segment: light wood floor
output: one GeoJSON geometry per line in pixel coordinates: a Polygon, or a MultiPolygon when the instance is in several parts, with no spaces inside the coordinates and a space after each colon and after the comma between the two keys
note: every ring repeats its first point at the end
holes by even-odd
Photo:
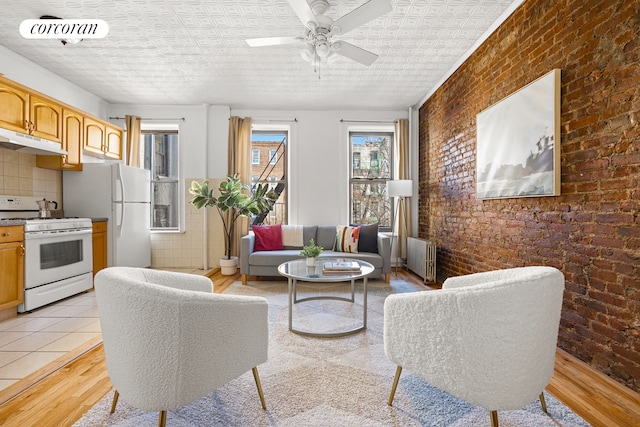
{"type": "MultiPolygon", "coordinates": [[[[112,388],[107,374],[102,345],[99,340],[90,343],[84,348],[70,354],[62,360],[39,371],[0,393],[0,426],[70,426],[77,420],[112,388]]],[[[559,349],[557,355],[555,373],[546,391],[553,395],[595,427],[629,427],[640,426],[640,395],[614,381],[559,349]]],[[[235,281],[239,280],[239,276],[224,276],[214,272],[215,293],[222,292],[235,281]]],[[[421,285],[421,280],[410,272],[398,271],[398,277],[421,285]]]]}

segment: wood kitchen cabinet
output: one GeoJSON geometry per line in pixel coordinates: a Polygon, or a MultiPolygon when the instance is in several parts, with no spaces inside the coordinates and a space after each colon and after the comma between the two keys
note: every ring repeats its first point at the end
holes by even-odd
{"type": "Polygon", "coordinates": [[[122,130],[116,127],[101,121],[89,117],[85,117],[84,122],[84,149],[86,154],[90,155],[118,160],[122,158],[122,130]]]}
{"type": "Polygon", "coordinates": [[[0,79],[0,127],[15,131],[25,133],[28,121],[29,107],[28,101],[29,99],[29,93],[25,90],[23,90],[0,79]]]}
{"type": "Polygon", "coordinates": [[[62,106],[51,99],[31,91],[20,85],[12,83],[0,77],[0,127],[56,142],[62,142],[62,106]]]}
{"type": "Polygon", "coordinates": [[[110,158],[117,159],[121,159],[122,157],[123,134],[122,130],[112,125],[106,124],[105,129],[105,156],[110,158]]]}
{"type": "Polygon", "coordinates": [[[34,94],[30,94],[29,99],[29,118],[31,130],[28,133],[34,136],[56,142],[62,142],[62,106],[54,102],[34,94]]]}
{"type": "Polygon", "coordinates": [[[73,170],[82,171],[82,160],[81,155],[84,142],[84,114],[78,111],[68,108],[63,108],[62,113],[63,119],[62,148],[67,151],[67,154],[62,156],[54,156],[40,155],[36,156],[36,167],[60,170],[73,170]]]}
{"type": "Polygon", "coordinates": [[[102,269],[107,267],[107,221],[97,221],[92,223],[93,229],[92,241],[93,249],[93,276],[102,269]]]}
{"type": "Polygon", "coordinates": [[[0,310],[17,306],[23,303],[24,297],[24,233],[23,226],[4,226],[0,228],[0,310]]]}
{"type": "Polygon", "coordinates": [[[0,75],[0,128],[31,135],[61,144],[61,148],[67,151],[67,155],[63,156],[36,155],[36,166],[44,168],[62,170],[82,170],[82,154],[108,159],[121,160],[123,147],[123,129],[108,122],[99,119],[31,89],[0,75]]]}

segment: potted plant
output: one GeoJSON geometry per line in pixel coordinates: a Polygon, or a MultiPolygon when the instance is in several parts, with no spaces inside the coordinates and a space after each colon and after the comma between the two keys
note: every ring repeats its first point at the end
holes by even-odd
{"type": "Polygon", "coordinates": [[[322,246],[316,245],[314,239],[310,239],[309,244],[304,246],[300,254],[308,259],[306,261],[308,266],[315,266],[316,259],[321,253],[324,248],[322,246]]]}
{"type": "Polygon", "coordinates": [[[219,196],[214,196],[214,189],[210,189],[208,179],[201,184],[193,180],[189,191],[193,196],[190,202],[198,209],[205,207],[216,207],[222,221],[225,233],[225,258],[221,259],[221,273],[228,275],[235,274],[237,267],[237,257],[231,257],[235,222],[242,216],[257,215],[271,210],[279,195],[266,185],[259,184],[253,193],[249,195],[250,186],[241,183],[238,174],[226,178],[218,188],[219,196]]]}

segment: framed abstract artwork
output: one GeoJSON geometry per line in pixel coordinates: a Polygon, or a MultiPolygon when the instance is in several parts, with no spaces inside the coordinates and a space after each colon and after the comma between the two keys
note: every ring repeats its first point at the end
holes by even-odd
{"type": "Polygon", "coordinates": [[[560,194],[560,95],[561,73],[560,69],[555,69],[536,80],[483,111],[477,115],[477,136],[476,195],[477,199],[552,196],[560,194]]]}

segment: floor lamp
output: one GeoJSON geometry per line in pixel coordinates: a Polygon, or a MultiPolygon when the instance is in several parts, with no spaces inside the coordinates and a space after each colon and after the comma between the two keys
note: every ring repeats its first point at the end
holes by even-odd
{"type": "Polygon", "coordinates": [[[392,220],[391,253],[393,250],[393,245],[395,233],[395,223],[396,219],[401,222],[398,225],[398,245],[396,255],[396,277],[397,275],[397,269],[399,262],[399,251],[401,247],[399,239],[400,237],[400,226],[403,230],[405,239],[407,235],[407,228],[405,210],[405,198],[412,196],[413,187],[412,180],[391,180],[387,182],[387,195],[391,198],[395,197],[398,199],[396,205],[396,211],[392,220]]]}

